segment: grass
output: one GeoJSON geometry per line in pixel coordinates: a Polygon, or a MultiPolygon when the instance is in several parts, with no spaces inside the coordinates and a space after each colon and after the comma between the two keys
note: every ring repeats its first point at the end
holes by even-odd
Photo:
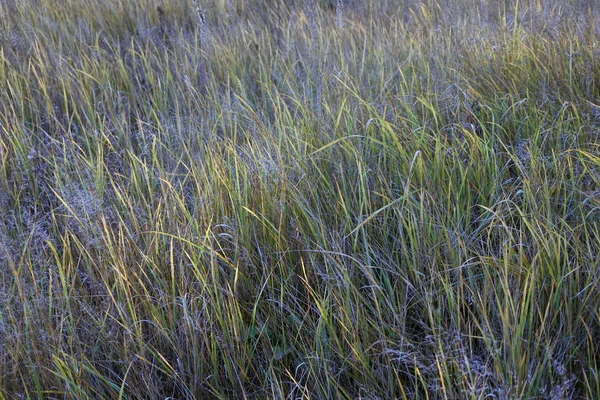
{"type": "Polygon", "coordinates": [[[599,15],[595,1],[318,1],[171,1],[1,0],[0,17],[0,399],[25,398],[54,399],[237,398],[370,399],[599,398],[600,260],[600,84],[599,15]]]}

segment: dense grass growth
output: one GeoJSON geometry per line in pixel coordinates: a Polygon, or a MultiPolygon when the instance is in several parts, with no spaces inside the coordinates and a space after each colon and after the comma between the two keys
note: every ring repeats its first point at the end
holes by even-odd
{"type": "Polygon", "coordinates": [[[213,398],[368,399],[600,398],[600,7],[595,1],[359,0],[326,1],[214,0],[195,3],[183,0],[0,0],[0,398],[111,399],[213,398]]]}

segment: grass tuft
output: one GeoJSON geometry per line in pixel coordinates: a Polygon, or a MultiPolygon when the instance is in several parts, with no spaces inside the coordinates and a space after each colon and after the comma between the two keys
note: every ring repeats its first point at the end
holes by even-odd
{"type": "Polygon", "coordinates": [[[597,338],[600,334],[600,211],[600,110],[599,17],[591,2],[559,1],[316,1],[172,1],[0,0],[0,398],[136,399],[155,398],[366,398],[371,399],[600,398],[597,338]]]}

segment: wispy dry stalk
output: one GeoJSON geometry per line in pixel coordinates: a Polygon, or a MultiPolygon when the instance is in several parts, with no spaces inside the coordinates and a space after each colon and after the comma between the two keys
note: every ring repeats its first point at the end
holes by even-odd
{"type": "MultiPolygon", "coordinates": [[[[198,23],[200,36],[200,49],[205,51],[206,47],[206,34],[205,27],[206,21],[205,10],[201,8],[197,0],[192,0],[195,7],[198,19],[198,23]]],[[[200,92],[205,95],[207,91],[207,73],[205,56],[201,53],[200,62],[198,68],[198,80],[200,88],[200,92]]]]}
{"type": "Polygon", "coordinates": [[[196,14],[197,14],[200,33],[201,44],[204,45],[206,42],[205,24],[206,24],[205,10],[199,6],[199,4],[197,0],[192,0],[196,10],[196,14]]]}
{"type": "Polygon", "coordinates": [[[344,18],[343,20],[344,14],[344,4],[343,0],[337,0],[336,9],[336,24],[338,28],[343,28],[344,24],[344,18]]]}

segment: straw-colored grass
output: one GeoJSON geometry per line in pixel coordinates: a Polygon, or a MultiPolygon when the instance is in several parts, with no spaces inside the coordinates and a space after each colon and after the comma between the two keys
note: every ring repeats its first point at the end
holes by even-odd
{"type": "Polygon", "coordinates": [[[109,0],[0,0],[0,399],[190,399],[194,398],[417,399],[600,398],[600,224],[600,20],[596,1],[524,0],[377,1],[109,0]]]}

